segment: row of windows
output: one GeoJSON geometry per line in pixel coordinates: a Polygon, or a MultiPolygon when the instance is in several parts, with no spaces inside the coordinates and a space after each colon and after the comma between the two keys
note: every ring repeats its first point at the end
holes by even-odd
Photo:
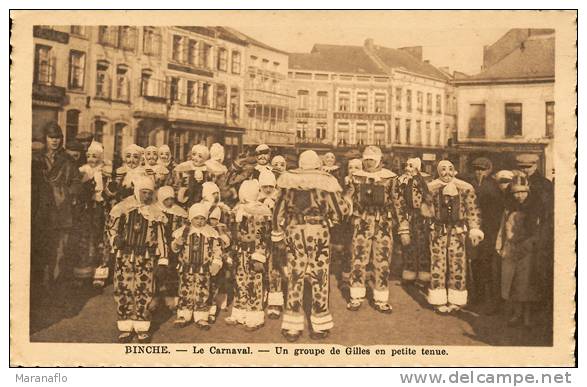
{"type": "Polygon", "coordinates": [[[351,141],[351,124],[348,122],[337,122],[337,145],[343,145],[352,144],[363,145],[372,144],[377,145],[381,145],[385,144],[386,134],[385,136],[386,129],[386,125],[382,123],[374,123],[372,130],[372,141],[369,141],[369,133],[368,124],[363,122],[356,122],[354,130],[354,141],[351,141]]]}
{"type": "MultiPolygon", "coordinates": [[[[338,92],[337,111],[346,112],[351,111],[351,93],[347,91],[338,92]]],[[[356,112],[369,112],[369,97],[367,92],[356,92],[356,112]]],[[[387,98],[385,93],[375,93],[373,112],[378,113],[386,113],[387,98]]],[[[310,102],[310,93],[306,90],[298,90],[298,109],[308,109],[310,102]]],[[[319,91],[316,95],[316,108],[319,110],[326,110],[328,105],[328,93],[324,91],[319,91]]],[[[395,109],[400,112],[403,108],[402,102],[403,98],[401,88],[397,88],[395,95],[395,109]]],[[[417,104],[416,109],[419,112],[423,112],[424,100],[424,92],[418,91],[416,95],[417,104]]],[[[407,89],[405,97],[406,103],[405,110],[412,113],[412,90],[407,89]]],[[[426,113],[432,114],[433,108],[432,104],[433,98],[433,93],[426,93],[426,113]]],[[[436,93],[435,114],[442,114],[442,96],[436,93]]]]}
{"type": "MultiPolygon", "coordinates": [[[[403,134],[402,131],[402,121],[400,118],[396,118],[394,122],[394,135],[395,143],[399,144],[416,145],[441,145],[442,140],[441,123],[437,122],[425,121],[424,123],[420,120],[415,120],[415,127],[412,127],[412,119],[407,119],[403,120],[403,134]]],[[[446,130],[448,131],[449,127],[447,123],[446,130]]]]}
{"type": "MultiPolygon", "coordinates": [[[[523,105],[520,103],[504,103],[505,127],[504,133],[505,137],[511,137],[522,136],[523,132],[523,105]]],[[[468,134],[470,138],[484,138],[486,134],[486,108],[485,104],[469,104],[468,134]]],[[[545,103],[545,137],[552,137],[554,133],[554,102],[550,101],[545,103]]]]}
{"type": "MultiPolygon", "coordinates": [[[[337,110],[343,112],[347,112],[351,111],[351,94],[347,91],[339,91],[337,110]]],[[[367,92],[356,92],[356,112],[366,112],[370,111],[369,106],[369,96],[367,92]]],[[[385,93],[375,93],[374,99],[373,110],[376,113],[385,113],[386,109],[387,97],[385,93]]],[[[306,90],[298,90],[297,94],[298,102],[298,109],[308,109],[310,105],[310,92],[306,90]]],[[[324,91],[318,91],[316,94],[316,110],[328,110],[328,92],[324,91]]]]}
{"type": "MultiPolygon", "coordinates": [[[[75,138],[80,128],[80,111],[75,109],[66,111],[66,139],[70,139],[75,138]]],[[[117,159],[121,158],[122,147],[124,131],[127,125],[125,122],[114,123],[113,131],[114,144],[114,158],[117,159]]],[[[92,123],[92,131],[94,135],[94,139],[98,142],[103,143],[104,131],[108,124],[107,122],[97,117],[92,123]]]]}
{"type": "MultiPolygon", "coordinates": [[[[173,35],[172,40],[172,46],[171,59],[175,62],[206,69],[228,72],[229,56],[229,50],[223,47],[215,47],[205,42],[192,39],[182,35],[173,35]]],[[[241,52],[233,49],[230,53],[230,72],[234,74],[241,74],[241,52]]]]}
{"type": "MultiPolygon", "coordinates": [[[[139,89],[140,96],[167,99],[174,101],[179,101],[189,106],[199,106],[223,109],[227,106],[227,96],[226,85],[216,84],[212,95],[212,83],[192,80],[182,80],[180,89],[180,79],[176,77],[170,77],[166,80],[158,80],[153,78],[152,71],[145,69],[141,74],[139,89]]],[[[129,103],[131,95],[131,86],[130,69],[126,64],[111,65],[108,61],[100,60],[96,64],[96,74],[95,97],[99,99],[111,100],[129,103]],[[114,80],[111,76],[114,71],[114,80]]],[[[53,85],[55,81],[56,60],[51,54],[51,47],[37,44],[35,59],[35,82],[40,84],[53,85]]],[[[70,50],[69,62],[68,89],[82,92],[85,88],[86,54],[80,51],[70,50]]],[[[230,104],[239,106],[239,92],[238,88],[231,88],[230,93],[230,104]]],[[[230,110],[233,115],[238,117],[238,108],[230,110]]]]}

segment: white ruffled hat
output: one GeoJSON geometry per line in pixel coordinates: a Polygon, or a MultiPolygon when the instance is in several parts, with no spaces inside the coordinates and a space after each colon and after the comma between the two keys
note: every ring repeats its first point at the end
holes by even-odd
{"type": "Polygon", "coordinates": [[[96,155],[98,156],[102,156],[104,152],[104,150],[102,144],[98,142],[94,141],[93,140],[88,148],[87,153],[91,153],[96,155]]]}
{"type": "Polygon", "coordinates": [[[264,170],[260,173],[259,178],[259,184],[261,187],[266,186],[270,186],[275,187],[276,185],[276,181],[275,176],[272,172],[265,170],[264,170]]]}
{"type": "Polygon", "coordinates": [[[144,148],[141,147],[135,144],[129,144],[125,149],[124,153],[127,154],[138,154],[142,155],[144,152],[144,148]]]}
{"type": "Polygon", "coordinates": [[[165,200],[169,198],[174,198],[175,194],[173,188],[170,186],[163,186],[158,189],[157,194],[158,201],[161,203],[165,200]]]}
{"type": "Polygon", "coordinates": [[[201,144],[197,144],[193,146],[191,150],[191,153],[197,153],[203,156],[204,159],[208,159],[210,155],[210,153],[208,149],[205,145],[201,144]]]}
{"type": "Polygon", "coordinates": [[[215,193],[220,193],[219,187],[213,182],[204,182],[202,185],[202,197],[206,200],[211,200],[211,195],[215,193]]]}
{"type": "Polygon", "coordinates": [[[380,148],[376,146],[367,146],[363,152],[363,160],[368,160],[368,159],[376,161],[378,164],[381,160],[382,158],[382,152],[380,148]]]}
{"type": "Polygon", "coordinates": [[[239,200],[242,202],[253,202],[257,200],[259,193],[259,187],[260,189],[259,182],[255,179],[247,180],[243,181],[239,189],[239,200]]]}
{"type": "Polygon", "coordinates": [[[210,206],[205,203],[201,202],[195,204],[191,206],[188,212],[188,216],[190,221],[196,217],[201,216],[207,219],[208,219],[210,206]]]}
{"type": "Polygon", "coordinates": [[[133,182],[135,198],[140,201],[140,191],[146,189],[153,191],[155,190],[154,182],[153,179],[147,176],[137,176],[137,177],[133,179],[132,184],[133,182]]]}
{"type": "Polygon", "coordinates": [[[299,167],[303,170],[309,170],[320,169],[322,165],[321,160],[317,153],[312,150],[306,150],[300,154],[298,163],[299,167]]]}
{"type": "Polygon", "coordinates": [[[221,144],[217,143],[215,143],[211,145],[209,153],[210,153],[210,158],[221,163],[224,161],[225,153],[224,148],[221,144]]]}

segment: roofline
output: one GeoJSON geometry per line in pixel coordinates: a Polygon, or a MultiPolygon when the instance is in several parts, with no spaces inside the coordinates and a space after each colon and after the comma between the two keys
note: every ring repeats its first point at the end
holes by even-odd
{"type": "Polygon", "coordinates": [[[445,79],[437,78],[431,76],[413,72],[406,70],[400,68],[390,67],[392,70],[410,75],[418,76],[419,77],[428,79],[441,82],[444,83],[450,83],[451,81],[450,77],[446,77],[449,79],[445,79]]]}
{"type": "Polygon", "coordinates": [[[489,84],[517,84],[540,83],[546,83],[555,82],[555,76],[549,76],[547,77],[542,77],[520,78],[497,78],[475,79],[455,80],[454,82],[455,86],[469,86],[489,84]]]}
{"type": "Polygon", "coordinates": [[[325,73],[337,75],[341,75],[346,76],[346,75],[353,76],[359,75],[360,76],[369,76],[380,77],[393,78],[390,74],[384,72],[380,74],[371,73],[345,72],[336,71],[328,70],[323,70],[304,68],[303,69],[297,68],[288,67],[288,72],[311,72],[320,73],[324,74],[325,73]]]}

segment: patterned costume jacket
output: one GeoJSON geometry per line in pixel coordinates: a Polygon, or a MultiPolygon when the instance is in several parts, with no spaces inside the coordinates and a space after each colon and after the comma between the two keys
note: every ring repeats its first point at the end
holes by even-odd
{"type": "Polygon", "coordinates": [[[283,329],[302,331],[304,327],[304,312],[303,308],[304,280],[309,277],[312,287],[312,310],[310,318],[314,330],[330,330],[333,326],[332,316],[329,310],[330,229],[350,214],[350,204],[341,196],[342,190],[336,179],[327,173],[319,170],[305,171],[293,171],[283,172],[277,182],[280,194],[275,206],[272,224],[272,241],[277,242],[285,239],[287,256],[288,295],[282,325],[283,329]]]}
{"type": "Polygon", "coordinates": [[[177,311],[178,316],[190,321],[193,313],[194,322],[207,320],[209,308],[208,302],[210,287],[210,267],[213,263],[222,264],[222,254],[221,243],[218,233],[208,225],[198,228],[189,225],[185,225],[173,232],[173,250],[179,254],[179,299],[177,311]],[[181,246],[176,243],[180,238],[184,242],[181,246]]]}
{"type": "Polygon", "coordinates": [[[271,213],[267,207],[259,202],[245,203],[239,203],[233,210],[232,231],[236,256],[235,266],[236,290],[232,316],[238,320],[252,326],[262,324],[264,320],[263,303],[263,271],[255,270],[255,263],[264,265],[268,260],[269,255],[270,239],[271,213]]]}
{"type": "Polygon", "coordinates": [[[164,228],[165,238],[168,243],[168,268],[166,276],[163,283],[158,284],[157,289],[164,297],[177,297],[178,295],[179,280],[178,267],[179,266],[178,255],[171,247],[171,244],[173,240],[173,232],[188,223],[188,213],[182,208],[174,203],[172,207],[168,208],[159,203],[162,212],[164,213],[168,220],[164,228]]]}
{"type": "Polygon", "coordinates": [[[111,245],[115,253],[114,294],[117,305],[118,324],[119,330],[128,332],[134,330],[138,332],[145,332],[149,330],[151,316],[149,310],[149,305],[152,300],[154,291],[154,268],[160,258],[163,262],[168,256],[168,245],[165,235],[165,226],[167,219],[156,204],[146,205],[141,205],[134,196],[130,196],[112,208],[108,230],[111,245]]]}
{"type": "Polygon", "coordinates": [[[473,186],[459,179],[454,178],[449,184],[454,184],[452,195],[447,195],[445,188],[447,184],[438,179],[427,184],[431,195],[433,211],[431,220],[430,241],[431,269],[431,279],[428,300],[432,305],[443,305],[448,303],[460,306],[467,304],[467,263],[465,245],[467,233],[477,233],[482,236],[483,234],[480,230],[480,213],[473,186]]]}
{"type": "Polygon", "coordinates": [[[408,174],[401,175],[398,179],[398,193],[402,198],[406,208],[405,212],[409,225],[409,229],[402,229],[398,234],[409,233],[412,242],[406,246],[402,246],[403,258],[403,266],[402,279],[408,281],[418,280],[426,282],[430,281],[430,253],[429,244],[430,218],[429,214],[422,215],[422,207],[424,196],[428,192],[427,185],[422,175],[418,173],[415,177],[408,174]]]}
{"type": "Polygon", "coordinates": [[[366,273],[368,264],[372,263],[374,267],[374,280],[373,299],[378,302],[387,302],[388,296],[388,281],[390,261],[393,248],[393,230],[396,222],[400,233],[409,230],[409,226],[404,199],[399,193],[395,174],[387,169],[381,169],[375,172],[357,171],[352,178],[352,185],[354,189],[353,200],[353,235],[352,268],[350,281],[351,285],[351,299],[364,299],[366,294],[366,273]]]}

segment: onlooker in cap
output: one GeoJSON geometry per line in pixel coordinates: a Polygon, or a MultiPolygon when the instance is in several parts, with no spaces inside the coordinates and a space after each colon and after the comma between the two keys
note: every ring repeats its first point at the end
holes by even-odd
{"type": "Polygon", "coordinates": [[[34,164],[41,167],[42,179],[38,196],[36,221],[40,223],[36,225],[44,230],[44,240],[45,256],[47,260],[43,263],[44,273],[43,283],[49,285],[59,279],[65,271],[64,264],[67,243],[72,224],[72,208],[75,203],[81,182],[79,171],[74,161],[63,148],[63,133],[57,122],[50,122],[44,127],[46,145],[45,150],[36,154],[34,164]]]}
{"type": "Polygon", "coordinates": [[[80,142],[74,140],[67,143],[66,146],[66,151],[68,155],[72,158],[79,167],[85,164],[85,154],[86,150],[80,142]],[[83,159],[81,158],[83,154],[83,159]]]}

